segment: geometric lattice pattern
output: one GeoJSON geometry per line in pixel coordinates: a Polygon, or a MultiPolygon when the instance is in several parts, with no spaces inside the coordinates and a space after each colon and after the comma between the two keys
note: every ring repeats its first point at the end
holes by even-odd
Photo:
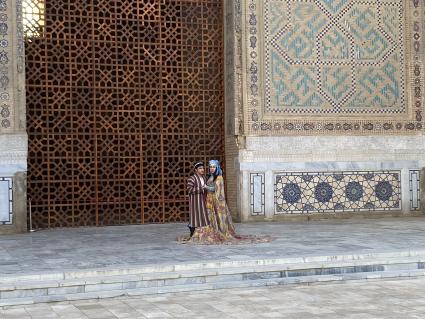
{"type": "Polygon", "coordinates": [[[286,113],[327,113],[344,114],[367,113],[387,113],[391,114],[405,112],[404,58],[403,45],[403,1],[351,1],[347,0],[307,2],[303,1],[274,1],[268,0],[265,7],[266,60],[267,77],[266,82],[266,111],[286,113]]]}
{"type": "Polygon", "coordinates": [[[223,70],[222,0],[179,1],[145,0],[89,1],[50,0],[31,0],[43,15],[41,20],[31,18],[26,26],[26,92],[29,140],[28,193],[32,206],[33,228],[172,222],[187,220],[188,209],[185,183],[195,161],[217,158],[223,162],[223,70]]]}
{"type": "Polygon", "coordinates": [[[25,32],[27,36],[38,37],[42,36],[42,33],[44,25],[44,14],[45,0],[22,0],[22,13],[23,23],[25,26],[25,32]]]}
{"type": "Polygon", "coordinates": [[[289,172],[276,175],[275,194],[275,214],[341,212],[399,210],[401,209],[401,192],[400,171],[363,171],[347,172],[311,172],[307,173],[289,172]]]}
{"type": "Polygon", "coordinates": [[[423,131],[424,127],[423,113],[424,109],[423,97],[424,79],[423,72],[424,58],[423,45],[424,5],[422,1],[382,0],[329,0],[325,1],[309,0],[246,0],[247,18],[246,22],[247,74],[246,82],[248,95],[246,119],[249,131],[257,135],[289,134],[312,135],[327,133],[336,134],[392,134],[423,131]]]}

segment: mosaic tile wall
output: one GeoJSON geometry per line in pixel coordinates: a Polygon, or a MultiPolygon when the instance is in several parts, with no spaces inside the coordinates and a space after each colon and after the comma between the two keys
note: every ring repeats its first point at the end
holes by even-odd
{"type": "Polygon", "coordinates": [[[396,134],[422,132],[424,127],[423,110],[423,34],[424,0],[407,1],[399,0],[330,0],[326,1],[308,0],[246,0],[246,43],[248,107],[246,115],[248,131],[257,135],[306,134],[396,134]]]}
{"type": "Polygon", "coordinates": [[[401,210],[401,180],[400,171],[353,171],[351,172],[310,172],[306,173],[298,172],[292,172],[277,174],[275,177],[275,214],[310,213],[341,212],[401,210]]]}

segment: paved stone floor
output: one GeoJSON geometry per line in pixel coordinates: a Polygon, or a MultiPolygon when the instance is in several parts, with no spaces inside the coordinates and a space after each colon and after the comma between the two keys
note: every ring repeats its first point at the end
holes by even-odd
{"type": "Polygon", "coordinates": [[[86,269],[108,267],[123,267],[137,265],[189,263],[194,262],[220,260],[240,260],[316,256],[331,256],[343,254],[357,254],[419,250],[425,250],[425,217],[410,218],[361,219],[341,220],[331,220],[304,222],[264,223],[236,224],[237,231],[242,234],[271,235],[275,240],[269,243],[245,245],[208,246],[177,244],[174,239],[179,235],[187,233],[187,227],[183,224],[145,225],[44,230],[32,233],[16,235],[0,235],[0,274],[15,274],[86,269]]]}
{"type": "Polygon", "coordinates": [[[73,302],[40,304],[27,306],[17,306],[0,309],[0,319],[130,319],[153,318],[182,318],[213,319],[234,318],[243,319],[270,318],[303,319],[321,318],[332,319],[381,319],[410,318],[423,319],[425,315],[425,278],[418,279],[391,281],[366,281],[307,286],[287,286],[267,288],[231,289],[186,293],[176,293],[152,296],[134,297],[121,297],[110,299],[77,301],[73,302]]]}

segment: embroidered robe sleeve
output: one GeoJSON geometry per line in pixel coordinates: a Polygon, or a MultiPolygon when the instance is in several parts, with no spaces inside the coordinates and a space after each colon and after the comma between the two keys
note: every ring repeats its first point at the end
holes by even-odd
{"type": "Polygon", "coordinates": [[[218,176],[215,183],[215,193],[216,199],[220,202],[225,201],[225,200],[224,181],[222,176],[218,176]]]}

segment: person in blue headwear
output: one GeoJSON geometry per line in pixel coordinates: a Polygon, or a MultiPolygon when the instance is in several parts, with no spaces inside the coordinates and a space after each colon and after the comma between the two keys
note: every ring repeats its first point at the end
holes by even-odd
{"type": "Polygon", "coordinates": [[[210,160],[208,165],[209,173],[206,183],[203,187],[206,192],[207,192],[205,204],[209,222],[209,224],[202,227],[197,227],[190,238],[184,242],[188,243],[209,244],[228,244],[251,243],[269,242],[272,239],[268,236],[242,235],[237,235],[233,224],[231,215],[226,202],[223,175],[223,171],[218,160],[210,160]]]}
{"type": "Polygon", "coordinates": [[[206,207],[211,227],[222,235],[226,239],[234,238],[236,235],[230,212],[226,203],[223,173],[222,169],[218,160],[209,160],[209,173],[206,185],[207,194],[206,201],[206,207]]]}
{"type": "MultiPolygon", "coordinates": [[[[192,176],[188,181],[188,187],[190,198],[190,221],[189,228],[191,233],[189,238],[183,236],[177,240],[181,242],[189,242],[203,244],[214,244],[229,243],[235,233],[230,214],[227,208],[224,196],[224,184],[222,176],[222,171],[218,162],[214,162],[210,161],[209,170],[210,170],[209,181],[201,179],[198,184],[193,181],[196,176],[192,176]],[[204,194],[207,196],[201,195],[192,195],[195,194],[204,194]],[[209,219],[212,218],[212,223],[209,219]]],[[[197,163],[194,168],[200,168],[197,163]]]]}

